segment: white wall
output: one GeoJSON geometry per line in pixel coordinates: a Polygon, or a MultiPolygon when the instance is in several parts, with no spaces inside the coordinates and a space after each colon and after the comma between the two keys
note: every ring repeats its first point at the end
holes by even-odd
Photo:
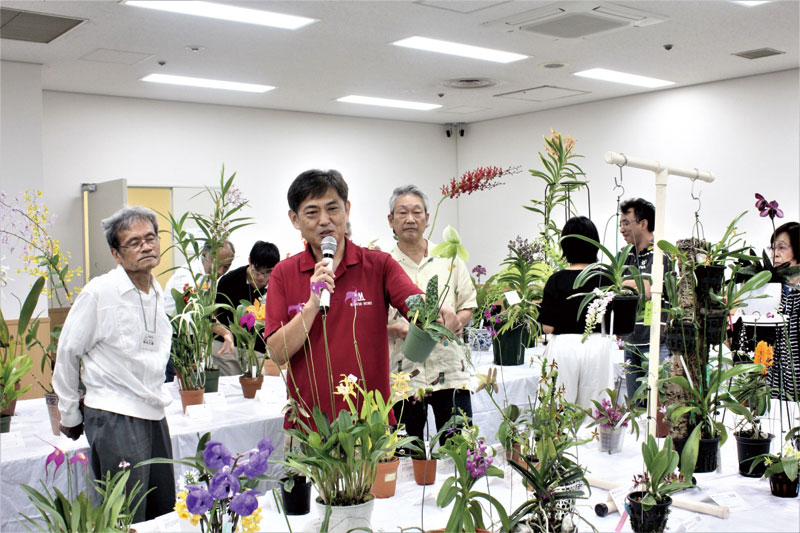
{"type": "MultiPolygon", "coordinates": [[[[401,184],[414,183],[436,196],[439,183],[455,175],[454,142],[445,138],[442,127],[425,124],[230,107],[86,95],[44,91],[44,171],[50,209],[65,213],[66,225],[60,233],[63,244],[73,250],[82,250],[79,183],[125,178],[129,186],[142,185],[204,186],[217,184],[223,162],[227,173],[237,171],[236,183],[253,206],[244,213],[255,218],[255,224],[233,234],[238,256],[234,265],[244,264],[252,243],[258,239],[275,242],[283,255],[301,250],[300,236],[288,220],[286,194],[290,182],[302,171],[318,167],[341,170],[350,187],[351,215],[355,241],[364,245],[377,237],[385,251],[394,245],[386,218],[391,190],[401,184]]],[[[443,221],[456,222],[456,205],[446,206],[443,221]]]]}
{"type": "MultiPolygon", "coordinates": [[[[0,108],[2,112],[2,120],[0,124],[0,190],[6,193],[6,202],[16,206],[16,196],[21,199],[26,188],[32,191],[44,188],[42,170],[42,117],[41,66],[27,63],[0,61],[0,108]]],[[[22,266],[22,246],[13,238],[7,242],[0,238],[0,263],[9,278],[7,286],[0,285],[0,305],[6,319],[18,318],[19,304],[12,294],[24,300],[34,279],[24,272],[17,272],[22,266]]],[[[45,299],[41,297],[37,313],[45,309],[45,299]]]]}
{"type": "MultiPolygon", "coordinates": [[[[522,165],[522,169],[543,169],[536,153],[544,149],[543,136],[556,129],[577,139],[576,152],[586,157],[577,161],[591,181],[592,216],[602,237],[604,226],[615,210],[614,176],[618,175],[618,167],[603,163],[605,151],[615,151],[642,158],[659,160],[674,166],[712,171],[716,177],[714,184],[697,183],[697,190],[702,192],[701,220],[708,238],[719,239],[727,224],[742,211],[749,211],[738,226],[759,249],[766,246],[772,230],[769,220],[760,218],[754,208],[754,193],[759,192],[770,200],[778,200],[787,217],[776,223],[800,219],[800,118],[798,70],[782,72],[608,100],[468,125],[466,136],[458,141],[458,166],[461,171],[484,165],[522,165]]],[[[498,270],[499,259],[506,255],[506,242],[518,235],[529,238],[538,234],[541,217],[520,207],[534,197],[541,197],[544,186],[526,172],[510,179],[506,186],[478,193],[459,202],[461,235],[468,240],[471,265],[482,264],[492,272],[498,270]]],[[[690,199],[691,181],[671,176],[668,187],[666,239],[690,237],[696,203],[690,199]]],[[[640,196],[654,201],[655,186],[652,173],[635,169],[623,169],[625,197],[640,196]]],[[[614,248],[616,229],[612,220],[606,235],[606,244],[614,248]]],[[[586,195],[581,194],[577,206],[586,214],[586,195]]]]}

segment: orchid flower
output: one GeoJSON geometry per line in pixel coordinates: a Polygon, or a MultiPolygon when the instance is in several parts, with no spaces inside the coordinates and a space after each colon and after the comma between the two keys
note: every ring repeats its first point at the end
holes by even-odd
{"type": "Polygon", "coordinates": [[[452,226],[448,225],[443,232],[443,242],[435,246],[430,253],[432,255],[451,259],[457,256],[465,262],[468,261],[469,255],[461,242],[460,236],[452,226]]]}

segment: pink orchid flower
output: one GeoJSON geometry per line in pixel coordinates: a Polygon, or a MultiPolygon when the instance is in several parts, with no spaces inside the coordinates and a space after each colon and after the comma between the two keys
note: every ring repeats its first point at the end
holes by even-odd
{"type": "Polygon", "coordinates": [[[85,471],[88,465],[88,458],[85,453],[81,452],[75,454],[71,459],[70,457],[69,464],[71,465],[75,463],[81,463],[83,466],[85,471]]]}
{"type": "Polygon", "coordinates": [[[58,448],[54,446],[54,451],[49,454],[46,459],[46,463],[45,467],[46,471],[46,478],[48,475],[48,468],[51,463],[55,464],[53,475],[55,478],[55,475],[60,466],[64,463],[65,459],[65,455],[63,451],[58,448]]]}

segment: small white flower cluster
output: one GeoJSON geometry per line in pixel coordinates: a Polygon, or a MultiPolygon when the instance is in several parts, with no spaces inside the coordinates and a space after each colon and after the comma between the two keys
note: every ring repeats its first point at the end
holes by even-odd
{"type": "Polygon", "coordinates": [[[604,291],[599,288],[596,288],[592,291],[595,295],[595,299],[592,300],[587,309],[585,328],[582,340],[583,342],[592,333],[596,325],[602,321],[609,303],[612,301],[615,295],[613,291],[604,291]]]}

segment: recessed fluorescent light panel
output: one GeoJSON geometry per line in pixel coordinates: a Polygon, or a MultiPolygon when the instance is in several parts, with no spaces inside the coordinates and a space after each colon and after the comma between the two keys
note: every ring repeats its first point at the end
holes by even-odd
{"type": "Polygon", "coordinates": [[[597,68],[574,73],[577,76],[611,82],[637,86],[651,88],[655,88],[673,85],[675,82],[663,80],[627,73],[600,68],[597,68]]]}
{"type": "Polygon", "coordinates": [[[441,105],[399,100],[388,99],[354,95],[350,95],[336,100],[340,102],[398,108],[426,111],[436,109],[441,107],[441,105]]]}
{"type": "Polygon", "coordinates": [[[733,3],[741,5],[747,7],[753,7],[770,2],[770,0],[749,1],[739,0],[733,0],[733,3]]]}
{"type": "Polygon", "coordinates": [[[501,63],[509,63],[527,58],[529,56],[513,53],[452,42],[423,37],[416,36],[397,41],[392,44],[399,46],[416,49],[483,60],[501,63]]]}
{"type": "Polygon", "coordinates": [[[294,30],[295,30],[317,21],[315,19],[260,10],[238,7],[210,2],[200,1],[154,1],[128,0],[124,3],[132,6],[160,10],[177,13],[266,26],[294,30]]]}
{"type": "Polygon", "coordinates": [[[162,74],[151,74],[141,79],[142,81],[167,84],[197,87],[228,90],[257,93],[264,93],[276,88],[272,86],[218,80],[162,74]]]}

